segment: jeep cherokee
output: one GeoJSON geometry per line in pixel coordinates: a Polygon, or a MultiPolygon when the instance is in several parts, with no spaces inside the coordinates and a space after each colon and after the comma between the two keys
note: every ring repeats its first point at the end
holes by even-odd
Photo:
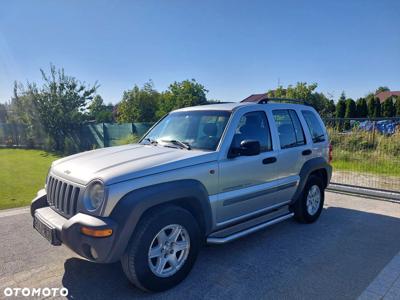
{"type": "Polygon", "coordinates": [[[57,160],[52,164],[47,177],[45,187],[32,202],[31,207],[34,228],[53,245],[64,244],[80,255],[94,262],[105,263],[120,261],[125,274],[134,285],[146,291],[161,291],[173,287],[186,277],[194,264],[200,247],[203,243],[220,244],[231,241],[292,217],[303,223],[313,223],[319,216],[323,208],[325,190],[331,178],[330,146],[326,129],[317,112],[310,105],[265,102],[261,103],[229,103],[208,105],[178,109],[168,114],[154,125],[137,144],[106,148],[81,153],[57,160]]]}

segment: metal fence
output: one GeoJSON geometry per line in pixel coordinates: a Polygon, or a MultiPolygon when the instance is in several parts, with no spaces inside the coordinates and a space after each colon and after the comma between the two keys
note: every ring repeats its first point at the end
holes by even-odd
{"type": "Polygon", "coordinates": [[[345,118],[340,119],[336,118],[324,119],[328,130],[333,148],[333,174],[331,183],[340,185],[356,187],[366,189],[383,191],[400,194],[400,118],[351,119],[345,118]]]}

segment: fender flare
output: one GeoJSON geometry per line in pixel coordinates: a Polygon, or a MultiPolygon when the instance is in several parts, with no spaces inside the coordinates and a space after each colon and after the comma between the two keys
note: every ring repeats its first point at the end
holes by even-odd
{"type": "Polygon", "coordinates": [[[316,170],[325,169],[325,170],[327,174],[327,185],[329,184],[332,172],[332,168],[331,166],[324,158],[320,157],[316,157],[311,159],[304,163],[299,173],[300,179],[298,187],[293,197],[292,198],[291,204],[295,203],[300,197],[302,193],[307,181],[310,174],[316,170]]]}
{"type": "Polygon", "coordinates": [[[122,256],[139,221],[144,214],[150,209],[159,205],[179,202],[195,209],[197,216],[193,216],[202,224],[199,224],[206,235],[211,231],[212,223],[212,215],[211,208],[207,191],[202,183],[196,180],[190,179],[181,180],[166,182],[134,190],[122,197],[112,211],[110,217],[119,224],[114,241],[114,246],[107,260],[109,262],[117,261],[122,256]]]}

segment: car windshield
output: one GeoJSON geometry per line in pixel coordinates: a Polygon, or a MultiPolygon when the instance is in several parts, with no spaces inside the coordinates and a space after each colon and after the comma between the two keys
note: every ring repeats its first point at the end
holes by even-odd
{"type": "Polygon", "coordinates": [[[141,144],[161,144],[161,145],[187,149],[195,149],[215,151],[217,147],[230,115],[230,112],[226,111],[205,110],[203,111],[191,111],[173,112],[165,117],[145,136],[141,139],[141,144]]]}

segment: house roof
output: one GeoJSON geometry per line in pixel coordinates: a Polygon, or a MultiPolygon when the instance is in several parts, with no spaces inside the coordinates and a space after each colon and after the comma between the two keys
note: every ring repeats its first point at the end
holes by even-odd
{"type": "Polygon", "coordinates": [[[242,100],[241,102],[253,102],[257,103],[262,100],[266,100],[268,98],[266,93],[262,93],[264,94],[253,94],[242,100]]]}
{"type": "Polygon", "coordinates": [[[391,96],[400,96],[400,91],[383,91],[385,92],[381,92],[377,94],[376,93],[376,97],[378,97],[381,103],[382,102],[384,101],[391,96]]]}

